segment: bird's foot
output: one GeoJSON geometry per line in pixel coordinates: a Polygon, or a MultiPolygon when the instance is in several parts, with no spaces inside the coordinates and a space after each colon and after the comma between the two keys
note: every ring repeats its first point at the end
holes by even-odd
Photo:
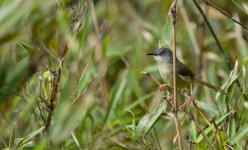
{"type": "Polygon", "coordinates": [[[160,90],[161,91],[167,91],[167,84],[163,84],[162,85],[161,84],[159,88],[160,90]]]}
{"type": "Polygon", "coordinates": [[[183,103],[180,107],[179,105],[179,109],[183,111],[187,110],[187,106],[188,108],[187,104],[188,105],[186,101],[185,100],[184,105],[183,103]]]}

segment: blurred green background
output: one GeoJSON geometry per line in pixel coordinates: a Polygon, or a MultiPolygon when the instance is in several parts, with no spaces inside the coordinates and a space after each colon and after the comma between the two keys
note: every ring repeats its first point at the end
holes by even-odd
{"type": "MultiPolygon", "coordinates": [[[[170,22],[169,11],[172,1],[168,0],[52,0],[1,0],[0,5],[0,143],[0,149],[172,149],[177,147],[175,126],[171,109],[163,101],[163,93],[159,91],[158,85],[141,73],[145,68],[162,83],[155,61],[145,54],[154,50],[162,43],[172,48],[169,42],[163,40],[167,38],[171,39],[172,30],[167,28],[170,22]],[[46,126],[50,114],[52,118],[48,130],[46,126]],[[51,100],[55,101],[54,110],[51,106],[51,100]],[[167,115],[159,115],[166,109],[167,115]],[[144,125],[138,123],[143,117],[144,125]],[[51,97],[55,94],[55,98],[51,97]]],[[[233,65],[236,60],[240,63],[231,71],[228,67],[222,54],[201,15],[192,1],[184,1],[178,0],[178,15],[176,27],[176,44],[178,58],[190,67],[197,76],[227,90],[231,96],[227,97],[201,87],[196,97],[200,100],[198,108],[191,106],[190,110],[205,133],[216,149],[246,149],[248,127],[247,112],[248,104],[243,95],[247,93],[246,70],[248,66],[248,31],[202,1],[197,1],[205,13],[228,57],[233,65]],[[242,90],[233,81],[238,77],[242,90]],[[206,122],[201,113],[205,115],[211,122],[212,126],[206,122]]],[[[182,125],[181,131],[185,149],[207,149],[210,145],[191,119],[183,120],[184,111],[179,111],[179,118],[182,125]]],[[[229,0],[227,1],[212,1],[213,5],[221,9],[244,25],[248,27],[248,1],[229,0]]],[[[182,104],[185,98],[179,94],[180,104],[182,104]]]]}

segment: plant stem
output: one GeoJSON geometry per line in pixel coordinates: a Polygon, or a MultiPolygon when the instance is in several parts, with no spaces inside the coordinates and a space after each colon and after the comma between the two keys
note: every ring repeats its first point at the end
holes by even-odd
{"type": "Polygon", "coordinates": [[[211,148],[211,149],[216,150],[215,146],[212,144],[210,140],[204,132],[203,130],[197,121],[195,120],[194,115],[190,115],[191,120],[192,120],[197,128],[202,134],[203,136],[206,140],[208,144],[211,148]]]}
{"type": "Polygon", "coordinates": [[[52,83],[52,90],[50,99],[49,112],[45,125],[45,132],[47,133],[49,131],[51,122],[52,120],[52,118],[55,107],[57,99],[57,95],[59,83],[61,76],[62,69],[62,65],[63,61],[60,61],[59,67],[57,69],[55,73],[55,77],[52,83]]]}
{"type": "Polygon", "coordinates": [[[183,144],[180,131],[180,126],[178,118],[177,109],[178,111],[177,96],[177,82],[176,78],[177,74],[176,70],[176,26],[175,28],[176,23],[177,11],[176,13],[177,5],[177,0],[174,0],[174,1],[170,9],[171,15],[172,15],[173,23],[173,89],[174,105],[173,109],[174,119],[176,127],[176,129],[178,140],[179,149],[182,150],[183,150],[183,144]]]}

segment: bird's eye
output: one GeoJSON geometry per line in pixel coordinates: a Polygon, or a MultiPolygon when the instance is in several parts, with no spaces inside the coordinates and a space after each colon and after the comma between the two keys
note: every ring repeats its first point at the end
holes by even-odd
{"type": "Polygon", "coordinates": [[[164,55],[164,52],[162,51],[158,53],[160,54],[158,55],[164,55]]]}

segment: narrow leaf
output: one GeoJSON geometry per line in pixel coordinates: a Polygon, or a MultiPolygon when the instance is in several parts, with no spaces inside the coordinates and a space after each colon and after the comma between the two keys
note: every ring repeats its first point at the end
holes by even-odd
{"type": "MultiPolygon", "coordinates": [[[[218,124],[217,125],[221,123],[226,117],[233,113],[234,112],[230,112],[226,114],[214,123],[218,124]]],[[[210,126],[203,131],[206,135],[211,131],[212,131],[213,127],[214,129],[214,124],[211,124],[210,126]]],[[[204,135],[200,134],[195,142],[198,143],[202,141],[203,137],[203,136],[204,135]]]]}
{"type": "Polygon", "coordinates": [[[199,107],[200,108],[205,111],[214,115],[218,115],[219,114],[217,110],[216,110],[206,103],[202,101],[198,101],[197,103],[199,107]]]}
{"type": "Polygon", "coordinates": [[[241,139],[246,135],[248,134],[248,124],[246,125],[242,128],[233,136],[228,140],[231,145],[235,144],[237,142],[241,139]]]}
{"type": "Polygon", "coordinates": [[[34,137],[39,134],[39,133],[43,131],[44,127],[43,125],[42,127],[34,131],[23,138],[19,138],[15,140],[15,144],[16,142],[18,146],[19,147],[25,144],[29,141],[34,137]]]}
{"type": "Polygon", "coordinates": [[[113,95],[111,99],[110,104],[109,104],[107,113],[105,121],[105,125],[107,125],[113,114],[115,110],[117,104],[121,98],[121,97],[126,86],[127,81],[126,76],[127,72],[124,72],[120,78],[119,78],[118,82],[113,89],[112,93],[113,95]]]}
{"type": "Polygon", "coordinates": [[[154,111],[149,113],[144,116],[143,117],[139,122],[136,128],[136,136],[138,137],[144,134],[147,134],[156,122],[160,116],[166,108],[167,107],[167,103],[163,102],[157,107],[158,108],[154,111]]]}

